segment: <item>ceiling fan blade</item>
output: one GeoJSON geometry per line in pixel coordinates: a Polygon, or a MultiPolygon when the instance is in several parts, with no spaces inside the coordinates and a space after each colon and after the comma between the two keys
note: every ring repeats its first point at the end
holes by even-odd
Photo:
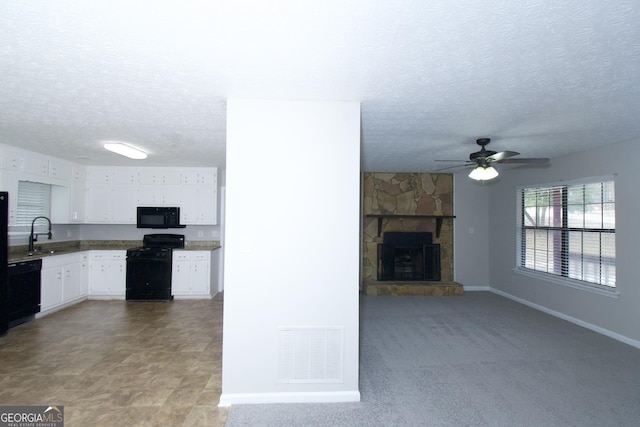
{"type": "Polygon", "coordinates": [[[514,163],[527,164],[545,164],[549,163],[549,158],[520,158],[512,159],[508,158],[506,159],[500,160],[497,162],[502,163],[509,163],[516,164],[514,163]]]}
{"type": "Polygon", "coordinates": [[[472,165],[471,163],[468,163],[464,164],[460,164],[452,166],[445,167],[443,168],[437,169],[433,172],[436,172],[453,169],[467,167],[472,165]]]}
{"type": "Polygon", "coordinates": [[[499,152],[489,156],[487,158],[488,161],[501,161],[504,159],[515,156],[519,155],[520,153],[513,151],[502,151],[504,152],[499,152]]]}
{"type": "Polygon", "coordinates": [[[469,161],[463,160],[447,160],[435,159],[432,161],[439,162],[448,162],[465,163],[469,163],[469,161]]]}

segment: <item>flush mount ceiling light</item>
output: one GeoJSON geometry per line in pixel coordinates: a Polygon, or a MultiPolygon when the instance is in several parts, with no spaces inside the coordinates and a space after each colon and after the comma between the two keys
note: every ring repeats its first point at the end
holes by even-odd
{"type": "Polygon", "coordinates": [[[485,166],[479,166],[472,170],[469,176],[472,179],[479,181],[490,180],[498,176],[497,170],[491,166],[485,166]]]}
{"type": "Polygon", "coordinates": [[[118,142],[108,142],[104,144],[104,148],[115,153],[125,156],[129,158],[138,160],[147,158],[147,154],[142,151],[132,147],[126,144],[118,142]]]}

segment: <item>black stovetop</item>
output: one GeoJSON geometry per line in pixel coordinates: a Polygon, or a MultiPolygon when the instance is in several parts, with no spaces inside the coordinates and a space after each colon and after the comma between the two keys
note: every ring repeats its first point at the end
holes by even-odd
{"type": "Polygon", "coordinates": [[[181,234],[148,234],[144,235],[143,242],[143,248],[184,248],[185,244],[185,236],[181,234]]]}
{"type": "Polygon", "coordinates": [[[144,236],[143,241],[143,246],[132,248],[127,250],[127,258],[166,258],[170,256],[172,249],[179,249],[184,247],[185,236],[176,234],[149,234],[144,236]]]}

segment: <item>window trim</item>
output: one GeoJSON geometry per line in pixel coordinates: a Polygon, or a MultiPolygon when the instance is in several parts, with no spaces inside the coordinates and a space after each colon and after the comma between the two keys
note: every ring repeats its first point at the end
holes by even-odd
{"type": "MultiPolygon", "coordinates": [[[[522,203],[521,194],[522,190],[540,187],[544,188],[551,187],[563,187],[608,182],[613,182],[615,187],[617,174],[609,175],[537,184],[532,184],[516,186],[517,211],[516,224],[516,265],[513,271],[517,274],[534,278],[550,283],[558,284],[602,295],[616,298],[620,296],[620,292],[616,282],[616,286],[608,286],[572,278],[539,270],[527,268],[522,266],[522,246],[523,238],[522,233],[524,229],[522,222],[523,207],[522,203]]],[[[612,229],[597,229],[597,231],[604,231],[612,229]]],[[[617,230],[615,227],[612,234],[616,234],[617,230]]],[[[580,228],[580,230],[591,230],[588,228],[580,228]]],[[[563,222],[567,217],[563,214],[563,222]]],[[[617,262],[615,265],[617,278],[617,262]]],[[[567,207],[562,206],[563,210],[567,207]]]]}
{"type": "MultiPolygon", "coordinates": [[[[52,185],[35,181],[20,179],[18,185],[16,207],[16,226],[23,227],[31,227],[33,219],[39,216],[43,216],[50,217],[51,209],[51,191],[52,185]],[[25,203],[20,202],[25,198],[30,198],[38,200],[41,204],[25,203]]],[[[41,224],[36,224],[37,227],[41,227],[41,224]]]]}
{"type": "Polygon", "coordinates": [[[619,298],[620,294],[618,287],[611,287],[564,277],[545,272],[525,268],[517,266],[513,271],[517,274],[541,280],[550,283],[557,284],[597,294],[615,298],[619,298]]]}

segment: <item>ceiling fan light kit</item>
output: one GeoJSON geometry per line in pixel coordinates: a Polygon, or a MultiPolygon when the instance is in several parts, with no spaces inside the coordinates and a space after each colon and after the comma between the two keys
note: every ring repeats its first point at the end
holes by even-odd
{"type": "Polygon", "coordinates": [[[490,180],[496,178],[499,174],[497,170],[491,166],[478,166],[471,171],[468,176],[472,179],[477,181],[481,181],[490,180]]]}

